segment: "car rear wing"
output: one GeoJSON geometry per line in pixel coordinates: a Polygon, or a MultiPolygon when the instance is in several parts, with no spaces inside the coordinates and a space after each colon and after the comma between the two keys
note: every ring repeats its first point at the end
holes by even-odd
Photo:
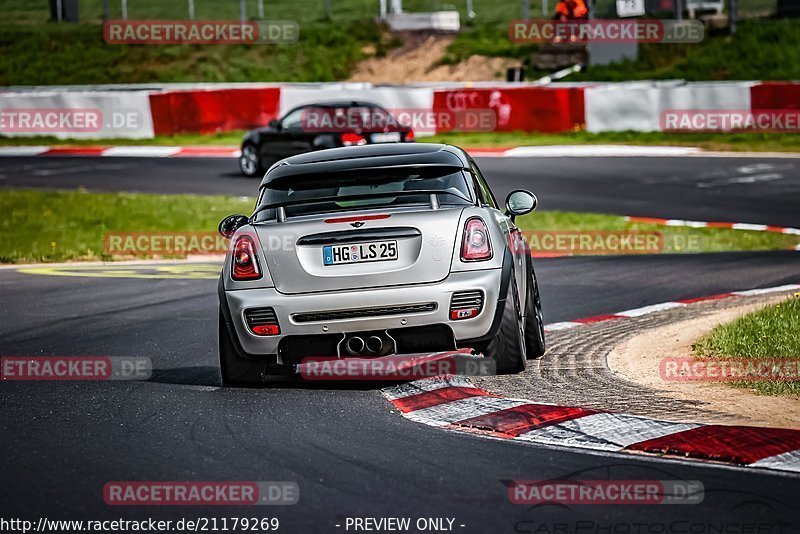
{"type": "Polygon", "coordinates": [[[285,207],[299,205],[304,205],[327,202],[337,202],[363,200],[400,196],[423,195],[428,194],[431,209],[436,210],[440,208],[438,195],[451,195],[472,205],[475,202],[464,196],[451,191],[439,190],[422,189],[420,190],[390,191],[375,193],[319,197],[306,199],[290,200],[277,203],[265,204],[258,207],[249,218],[249,224],[256,222],[256,216],[260,213],[269,209],[276,209],[276,221],[285,223],[286,217],[285,207]]]}

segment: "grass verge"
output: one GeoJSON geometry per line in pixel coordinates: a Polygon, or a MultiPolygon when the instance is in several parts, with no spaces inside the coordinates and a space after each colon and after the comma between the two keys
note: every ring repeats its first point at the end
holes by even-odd
{"type": "MultiPolygon", "coordinates": [[[[703,42],[696,44],[639,44],[639,59],[601,66],[590,66],[580,73],[571,74],[563,81],[613,81],[683,79],[690,81],[726,80],[800,80],[800,21],[789,19],[750,19],[740,21],[736,35],[732,36],[725,30],[709,33],[703,42]]],[[[508,24],[502,23],[477,25],[467,31],[460,33],[448,47],[443,63],[457,63],[474,55],[517,58],[526,64],[526,77],[531,81],[551,73],[533,69],[530,59],[539,45],[511,43],[508,38],[508,24]]]]}
{"type": "Polygon", "coordinates": [[[6,215],[0,223],[0,262],[7,263],[108,260],[115,259],[105,252],[104,239],[108,233],[145,232],[215,232],[220,220],[229,214],[253,212],[254,198],[238,197],[117,193],[90,193],[83,191],[0,190],[0,210],[6,215]]]}
{"type": "Polygon", "coordinates": [[[299,42],[283,45],[109,45],[104,42],[102,26],[88,24],[68,25],[43,24],[35,26],[0,24],[0,79],[3,85],[50,85],[128,83],[205,82],[316,82],[335,81],[347,78],[357,62],[367,57],[364,48],[371,44],[378,56],[392,45],[382,27],[369,20],[336,24],[314,23],[302,26],[299,42]]]}
{"type": "MultiPolygon", "coordinates": [[[[606,144],[664,146],[692,146],[707,150],[745,152],[800,152],[800,135],[762,132],[728,133],[697,133],[623,132],[590,133],[581,131],[555,134],[516,132],[449,133],[420,138],[420,142],[446,143],[466,147],[501,147],[606,144]]],[[[169,146],[239,146],[245,132],[237,130],[210,135],[196,134],[184,134],[172,136],[159,136],[152,139],[103,139],[93,140],[60,139],[53,137],[0,137],[0,146],[89,146],[93,145],[114,146],[146,146],[150,145],[169,146]]]]}
{"type": "MultiPolygon", "coordinates": [[[[113,257],[105,251],[105,236],[110,233],[152,232],[156,233],[215,232],[219,221],[228,214],[252,212],[254,199],[246,197],[136,194],[130,193],[92,193],[80,191],[0,190],[0,212],[5,214],[0,224],[0,262],[11,263],[130,259],[113,257]]],[[[517,219],[519,226],[526,231],[557,231],[569,234],[594,231],[617,232],[659,232],[664,253],[702,252],[736,250],[767,250],[784,249],[798,244],[798,237],[780,234],[720,229],[665,228],[658,225],[628,222],[618,216],[551,211],[541,211],[517,219]]],[[[596,252],[614,252],[608,248],[595,248],[596,252]]],[[[552,248],[539,248],[540,252],[554,252],[552,248]]],[[[648,249],[637,253],[653,252],[648,249]]]]}
{"type": "MultiPolygon", "coordinates": [[[[787,300],[744,316],[732,322],[717,327],[695,343],[693,347],[696,355],[705,358],[740,358],[754,361],[765,360],[797,360],[800,355],[800,297],[796,295],[787,300]]],[[[736,387],[750,388],[760,395],[800,395],[800,381],[742,381],[730,383],[736,387]]]]}

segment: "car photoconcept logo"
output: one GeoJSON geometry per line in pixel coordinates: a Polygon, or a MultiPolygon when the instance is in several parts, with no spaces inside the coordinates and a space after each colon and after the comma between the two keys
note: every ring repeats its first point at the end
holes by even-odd
{"type": "Polygon", "coordinates": [[[362,221],[357,221],[350,223],[351,226],[357,228],[358,228],[362,227],[365,223],[362,221]]]}

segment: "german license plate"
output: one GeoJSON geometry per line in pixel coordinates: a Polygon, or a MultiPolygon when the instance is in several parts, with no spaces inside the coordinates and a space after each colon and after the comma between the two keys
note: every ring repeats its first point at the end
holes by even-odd
{"type": "Polygon", "coordinates": [[[339,245],[328,245],[323,247],[323,261],[326,266],[331,265],[383,261],[390,261],[398,259],[397,241],[392,240],[339,245]]]}
{"type": "Polygon", "coordinates": [[[399,142],[401,138],[400,132],[389,132],[387,133],[376,133],[371,135],[371,139],[373,143],[384,143],[399,142]]]}

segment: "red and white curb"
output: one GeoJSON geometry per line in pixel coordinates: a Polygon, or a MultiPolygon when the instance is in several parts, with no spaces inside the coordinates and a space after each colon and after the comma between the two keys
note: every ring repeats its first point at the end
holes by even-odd
{"type": "MultiPolygon", "coordinates": [[[[694,423],[680,423],[585,408],[544,404],[525,399],[506,398],[476,387],[467,376],[442,376],[423,379],[382,389],[382,393],[407,419],[432,426],[531,443],[605,451],[657,454],[671,457],[709,460],[737,465],[800,473],[800,430],[741,426],[709,425],[694,423]]],[[[800,283],[734,292],[658,304],[611,314],[546,325],[548,331],[567,329],[589,323],[621,318],[638,317],[659,311],[688,305],[692,303],[736,296],[754,296],[800,289],[800,283]]]]}
{"type": "Polygon", "coordinates": [[[780,292],[800,290],[800,284],[790,284],[774,287],[730,292],[655,304],[609,314],[593,316],[561,322],[551,323],[545,326],[546,331],[558,331],[577,327],[586,324],[612,320],[638,317],[665,310],[687,306],[694,303],[705,301],[716,300],[736,296],[753,296],[780,292]]]}
{"type": "Polygon", "coordinates": [[[649,453],[682,458],[709,460],[739,465],[800,473],[800,430],[671,422],[630,415],[573,407],[543,404],[524,399],[505,398],[476,387],[466,376],[445,376],[423,379],[382,389],[384,396],[408,419],[431,426],[487,435],[492,437],[545,445],[570,447],[609,452],[649,453]]]}
{"type": "Polygon", "coordinates": [[[0,147],[0,157],[62,156],[107,157],[141,157],[156,158],[179,157],[238,157],[240,153],[239,147],[223,146],[203,146],[191,147],[169,146],[56,146],[52,147],[46,146],[22,146],[18,147],[0,147]]]}
{"type": "Polygon", "coordinates": [[[709,157],[732,158],[800,158],[800,153],[706,151],[698,147],[676,146],[655,146],[586,144],[588,145],[550,145],[507,147],[484,147],[464,148],[474,157],[517,157],[521,158],[590,157],[594,158],[603,157],[709,157]]]}
{"type": "MultiPolygon", "coordinates": [[[[720,152],[706,151],[696,147],[662,146],[608,145],[544,145],[542,146],[496,147],[464,147],[474,157],[519,157],[523,158],[584,157],[680,157],[781,158],[800,158],[800,153],[732,152],[720,152]]],[[[0,157],[61,156],[134,157],[236,157],[240,155],[239,146],[103,146],[18,146],[0,147],[0,157]]]]}
{"type": "Polygon", "coordinates": [[[677,227],[708,228],[724,228],[737,230],[758,231],[778,233],[794,235],[800,235],[800,229],[791,227],[786,227],[770,225],[745,223],[723,222],[711,222],[645,217],[625,216],[626,222],[654,224],[677,227]]]}

